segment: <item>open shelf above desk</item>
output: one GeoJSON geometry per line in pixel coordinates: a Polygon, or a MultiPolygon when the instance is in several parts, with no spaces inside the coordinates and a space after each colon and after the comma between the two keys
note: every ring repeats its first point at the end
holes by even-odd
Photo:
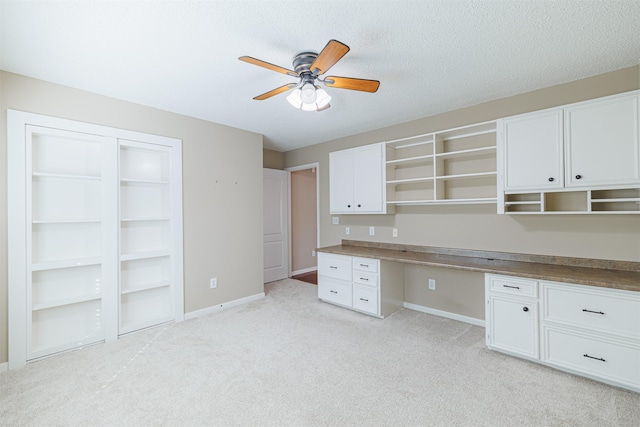
{"type": "Polygon", "coordinates": [[[387,188],[387,205],[395,205],[474,204],[479,203],[495,203],[497,199],[496,138],[496,122],[492,121],[448,130],[399,139],[387,142],[386,164],[387,188]]]}

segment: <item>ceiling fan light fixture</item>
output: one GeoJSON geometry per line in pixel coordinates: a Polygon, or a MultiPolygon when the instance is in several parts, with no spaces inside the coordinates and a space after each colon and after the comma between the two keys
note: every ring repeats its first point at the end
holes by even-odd
{"type": "Polygon", "coordinates": [[[317,97],[316,90],[315,86],[311,83],[305,83],[301,88],[301,99],[304,104],[315,104],[317,97]]]}
{"type": "Polygon", "coordinates": [[[316,91],[317,98],[316,101],[317,109],[321,109],[328,105],[332,98],[331,97],[324,89],[318,88],[316,91]]]}
{"type": "Polygon", "coordinates": [[[309,104],[303,103],[300,109],[303,111],[315,111],[317,110],[317,106],[316,103],[309,104]]]}
{"type": "Polygon", "coordinates": [[[294,90],[287,96],[287,100],[294,108],[299,109],[302,107],[303,103],[301,97],[301,90],[298,88],[294,90]]]}

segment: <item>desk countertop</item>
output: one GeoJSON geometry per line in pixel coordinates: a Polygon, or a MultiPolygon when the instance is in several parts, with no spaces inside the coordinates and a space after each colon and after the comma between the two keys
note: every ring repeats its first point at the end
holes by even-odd
{"type": "Polygon", "coordinates": [[[570,258],[483,251],[463,250],[354,241],[343,241],[342,245],[318,248],[319,252],[379,259],[404,263],[507,275],[553,281],[640,292],[640,263],[570,258]]]}

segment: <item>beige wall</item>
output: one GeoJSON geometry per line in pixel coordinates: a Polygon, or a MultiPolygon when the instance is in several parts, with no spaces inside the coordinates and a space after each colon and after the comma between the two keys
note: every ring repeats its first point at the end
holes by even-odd
{"type": "MultiPolygon", "coordinates": [[[[469,205],[399,207],[395,215],[342,215],[338,226],[332,225],[329,213],[329,193],[328,156],[329,152],[382,141],[491,120],[507,116],[633,90],[640,89],[640,66],[621,70],[429,117],[292,151],[285,153],[285,168],[315,162],[320,162],[320,230],[321,246],[338,244],[343,238],[446,247],[595,258],[640,261],[640,215],[592,215],[522,216],[496,215],[496,205],[469,205]],[[372,237],[368,235],[368,226],[376,226],[376,235],[372,237]],[[391,230],[398,227],[399,237],[393,239],[391,230]],[[351,228],[351,236],[344,236],[345,225],[351,228]]],[[[405,293],[407,302],[474,317],[483,312],[481,297],[471,296],[463,284],[459,284],[457,295],[463,303],[443,297],[444,289],[440,287],[434,291],[428,291],[426,285],[428,272],[412,269],[406,280],[405,293]]],[[[456,278],[452,278],[450,283],[463,283],[456,278]]]]}
{"type": "Polygon", "coordinates": [[[316,267],[317,263],[312,253],[317,248],[317,229],[316,176],[314,168],[291,172],[291,231],[292,271],[298,271],[316,267]]]}
{"type": "Polygon", "coordinates": [[[263,167],[265,168],[282,170],[284,167],[284,153],[278,151],[267,149],[263,149],[263,167]]]}
{"type": "Polygon", "coordinates": [[[0,276],[0,363],[7,361],[7,192],[6,169],[7,162],[6,109],[13,109],[176,138],[183,140],[184,281],[185,311],[190,312],[263,292],[262,215],[262,139],[261,135],[49,83],[0,71],[0,106],[1,112],[0,147],[0,276]],[[218,277],[218,289],[209,289],[209,277],[218,277]]]}

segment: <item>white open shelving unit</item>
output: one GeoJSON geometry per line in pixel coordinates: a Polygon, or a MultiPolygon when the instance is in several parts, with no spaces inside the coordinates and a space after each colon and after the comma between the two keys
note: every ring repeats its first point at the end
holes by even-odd
{"type": "Polygon", "coordinates": [[[535,214],[640,214],[640,188],[636,186],[631,186],[624,188],[617,187],[611,188],[584,190],[571,189],[564,191],[516,193],[507,193],[504,197],[504,212],[511,215],[535,214]]]}
{"type": "Polygon", "coordinates": [[[387,203],[393,205],[468,204],[476,204],[497,203],[496,140],[496,122],[492,121],[426,134],[409,137],[386,142],[387,203]]]}
{"type": "Polygon", "coordinates": [[[9,197],[9,368],[17,368],[29,361],[58,352],[98,342],[112,340],[125,333],[170,321],[183,319],[181,169],[181,141],[10,110],[8,115],[9,197]]]}
{"type": "Polygon", "coordinates": [[[157,147],[149,148],[148,144],[129,141],[121,141],[119,154],[120,166],[120,273],[121,280],[120,291],[120,332],[125,333],[163,322],[172,320],[173,314],[171,287],[171,182],[170,147],[157,147]]]}

